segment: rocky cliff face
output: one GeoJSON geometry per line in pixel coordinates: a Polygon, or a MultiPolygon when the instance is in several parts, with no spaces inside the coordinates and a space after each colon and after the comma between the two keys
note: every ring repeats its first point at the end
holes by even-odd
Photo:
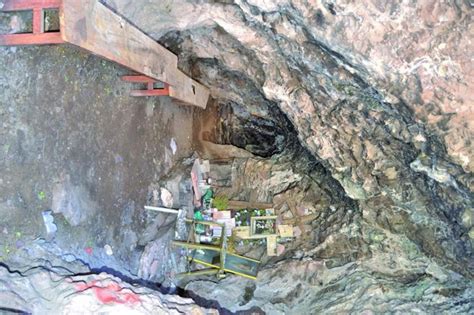
{"type": "MultiPolygon", "coordinates": [[[[40,243],[36,242],[29,247],[29,255],[33,256],[38,255],[42,257],[42,261],[33,261],[30,256],[29,264],[15,264],[15,270],[0,263],[0,313],[6,314],[137,314],[218,314],[214,310],[202,308],[195,304],[193,300],[173,295],[165,295],[153,289],[147,288],[145,283],[133,285],[122,280],[106,272],[98,274],[91,273],[84,265],[76,261],[67,263],[45,250],[40,243]]],[[[25,256],[23,261],[29,261],[25,256]]]]}
{"type": "MultiPolygon", "coordinates": [[[[267,178],[282,183],[293,182],[269,197],[274,202],[289,200],[306,215],[314,213],[314,219],[304,224],[300,242],[278,261],[270,261],[254,283],[232,278],[216,283],[202,280],[191,281],[186,288],[231,310],[261,309],[270,313],[343,312],[468,312],[473,306],[469,298],[472,294],[473,188],[473,95],[469,87],[473,82],[472,50],[473,12],[469,1],[339,1],[261,0],[233,1],[144,1],[107,0],[108,4],[179,55],[182,69],[211,88],[213,103],[219,110],[221,122],[209,141],[239,147],[277,166],[277,170],[292,170],[298,177],[278,176],[278,172],[270,172],[267,178]]],[[[277,211],[284,217],[284,205],[277,211]]]]}
{"type": "Polygon", "coordinates": [[[173,235],[174,218],[143,212],[143,203],[159,199],[160,188],[167,187],[180,205],[191,201],[187,164],[181,162],[194,151],[191,135],[195,134],[205,157],[237,157],[221,172],[233,180],[225,192],[230,198],[272,202],[280,220],[295,225],[295,241],[286,243],[279,258],[267,257],[263,248],[236,246],[235,251],[262,259],[263,265],[256,282],[236,277],[188,279],[180,284],[198,304],[225,312],[244,311],[295,314],[320,313],[471,313],[474,306],[472,242],[474,238],[473,163],[472,64],[473,7],[468,0],[430,1],[231,0],[213,1],[163,0],[108,0],[104,2],[179,55],[180,68],[210,88],[212,95],[207,111],[176,107],[162,99],[158,101],[128,98],[129,86],[117,78],[127,70],[69,47],[0,48],[0,84],[5,92],[0,99],[0,192],[0,312],[89,312],[194,313],[209,312],[196,306],[192,300],[157,293],[155,282],[172,287],[177,264],[168,245],[173,235]],[[45,236],[41,212],[52,208],[58,230],[52,242],[36,240],[45,236]],[[169,147],[170,137],[176,137],[179,152],[174,156],[169,147]],[[192,131],[193,116],[200,126],[192,131]]]}

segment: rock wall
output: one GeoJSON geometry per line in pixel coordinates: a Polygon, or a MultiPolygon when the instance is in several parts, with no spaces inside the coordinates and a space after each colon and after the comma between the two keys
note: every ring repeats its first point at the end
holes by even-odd
{"type": "MultiPolygon", "coordinates": [[[[252,194],[276,205],[279,220],[294,220],[299,235],[279,258],[267,258],[262,250],[249,253],[265,262],[255,283],[232,276],[220,281],[198,278],[181,283],[200,304],[226,311],[263,311],[273,314],[372,312],[468,313],[472,311],[474,214],[472,172],[473,168],[472,57],[473,10],[468,1],[361,1],[243,0],[237,1],[135,0],[106,0],[109,5],[179,55],[181,69],[212,89],[211,110],[217,110],[213,129],[204,136],[208,152],[241,157],[234,161],[235,190],[226,192],[232,196],[246,198],[252,194]]],[[[107,274],[77,276],[48,269],[44,254],[32,251],[33,240],[44,234],[41,211],[53,206],[58,227],[55,243],[44,243],[63,260],[79,260],[153,281],[166,281],[175,264],[166,248],[173,222],[162,215],[145,214],[141,205],[162,187],[155,182],[166,173],[178,173],[173,164],[191,152],[191,110],[127,97],[130,87],[117,78],[125,70],[68,47],[1,48],[0,83],[5,92],[0,100],[0,166],[1,259],[11,266],[40,257],[42,261],[18,272],[1,265],[0,274],[0,307],[23,311],[54,311],[60,304],[72,312],[85,305],[92,311],[152,313],[151,306],[163,312],[202,312],[192,302],[131,286],[107,274]],[[169,132],[178,138],[178,157],[170,153],[169,132]],[[97,304],[98,299],[107,299],[106,306],[97,304]]],[[[183,190],[170,174],[167,189],[183,190]]]]}
{"type": "MultiPolygon", "coordinates": [[[[166,1],[137,1],[107,0],[108,4],[179,55],[181,68],[209,87],[218,107],[222,109],[222,118],[230,117],[212,141],[222,144],[232,144],[263,158],[289,157],[300,173],[315,171],[314,183],[337,183],[324,190],[327,196],[353,210],[352,220],[344,221],[344,216],[334,216],[330,220],[331,206],[323,206],[322,213],[329,214],[315,219],[311,224],[327,231],[324,236],[296,248],[279,262],[260,273],[257,283],[252,284],[231,278],[218,283],[197,280],[189,283],[187,288],[234,311],[259,308],[270,313],[393,311],[460,312],[473,308],[469,298],[472,288],[473,191],[472,180],[473,134],[472,93],[468,88],[473,82],[471,55],[472,9],[467,1],[351,1],[166,1]]],[[[325,204],[315,199],[315,206],[325,204]]],[[[310,187],[316,193],[320,188],[310,187]]]]}
{"type": "Polygon", "coordinates": [[[78,275],[68,274],[65,269],[66,265],[60,268],[31,267],[23,271],[11,270],[0,264],[0,309],[1,313],[54,314],[126,314],[217,314],[215,310],[204,309],[195,304],[193,300],[182,298],[178,296],[161,294],[157,291],[142,286],[138,287],[125,282],[107,273],[78,275]]]}
{"type": "Polygon", "coordinates": [[[130,89],[139,87],[122,81],[119,76],[130,73],[119,66],[69,46],[59,45],[36,47],[0,47],[0,181],[0,261],[12,267],[17,265],[16,257],[28,248],[33,240],[47,237],[51,244],[60,246],[64,257],[81,260],[94,268],[108,267],[131,277],[137,277],[141,254],[148,243],[173,229],[172,218],[145,211],[143,206],[151,201],[151,184],[156,182],[184,158],[192,154],[193,109],[171,104],[168,99],[130,97],[130,89]],[[47,235],[41,212],[52,209],[57,232],[54,236],[47,235]],[[174,155],[170,145],[172,137],[178,146],[174,155]]]}

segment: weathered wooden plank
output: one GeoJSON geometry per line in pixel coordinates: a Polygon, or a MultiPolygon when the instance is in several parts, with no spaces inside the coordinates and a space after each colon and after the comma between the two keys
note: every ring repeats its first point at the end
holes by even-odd
{"type": "Polygon", "coordinates": [[[186,75],[177,68],[177,56],[172,53],[127,21],[96,0],[64,0],[60,16],[62,37],[65,41],[83,48],[106,59],[116,62],[132,70],[163,82],[170,84],[169,96],[183,103],[205,108],[209,95],[208,89],[186,75]]]}
{"type": "Polygon", "coordinates": [[[311,222],[318,218],[319,214],[308,214],[310,215],[302,216],[297,216],[290,219],[283,219],[282,222],[284,224],[291,225],[306,224],[311,222]]]}
{"type": "Polygon", "coordinates": [[[268,209],[273,207],[273,204],[269,203],[253,202],[241,201],[233,200],[229,200],[227,208],[230,209],[246,209],[244,208],[251,209],[268,209]]]}

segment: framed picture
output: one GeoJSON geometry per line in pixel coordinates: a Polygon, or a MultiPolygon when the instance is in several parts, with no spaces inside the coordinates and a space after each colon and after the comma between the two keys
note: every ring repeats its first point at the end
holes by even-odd
{"type": "Polygon", "coordinates": [[[256,217],[251,217],[251,235],[277,235],[277,229],[276,222],[277,216],[254,216],[256,217]]]}

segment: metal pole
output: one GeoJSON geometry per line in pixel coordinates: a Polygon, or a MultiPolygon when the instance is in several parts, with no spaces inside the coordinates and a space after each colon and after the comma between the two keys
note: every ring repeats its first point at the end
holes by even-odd
{"type": "Polygon", "coordinates": [[[193,271],[176,274],[176,277],[179,278],[186,276],[195,276],[204,275],[217,274],[219,271],[219,269],[211,268],[207,269],[204,269],[193,271]]]}
{"type": "Polygon", "coordinates": [[[167,208],[161,207],[147,206],[143,207],[147,210],[151,210],[161,212],[174,214],[178,214],[179,212],[179,210],[167,208]]]}

